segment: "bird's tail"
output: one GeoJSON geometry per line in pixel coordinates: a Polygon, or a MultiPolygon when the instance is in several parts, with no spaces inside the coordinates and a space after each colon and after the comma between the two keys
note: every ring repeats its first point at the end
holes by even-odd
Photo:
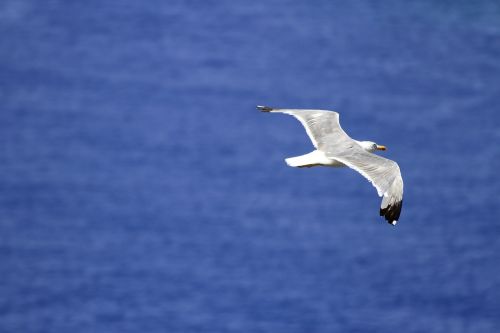
{"type": "Polygon", "coordinates": [[[299,167],[303,165],[305,161],[304,162],[303,156],[297,156],[299,157],[294,157],[286,158],[285,161],[288,166],[293,167],[299,167]]]}
{"type": "Polygon", "coordinates": [[[294,157],[286,158],[285,161],[288,166],[295,167],[310,167],[314,166],[319,165],[317,154],[318,156],[317,151],[313,151],[313,152],[303,155],[294,157]]]}

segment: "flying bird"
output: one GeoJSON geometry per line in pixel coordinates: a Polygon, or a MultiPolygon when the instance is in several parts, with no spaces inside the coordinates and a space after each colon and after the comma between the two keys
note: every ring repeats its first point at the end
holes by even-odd
{"type": "Polygon", "coordinates": [[[317,166],[340,167],[349,167],[358,172],[371,182],[382,199],[379,215],[385,217],[388,223],[395,225],[399,219],[402,207],[403,191],[403,181],[398,163],[372,153],[377,150],[386,150],[386,147],[371,141],[357,141],[348,136],[341,127],[339,123],[339,116],[337,112],[325,110],[279,109],[263,106],[256,106],[262,112],[282,113],[290,115],[299,120],[304,127],[316,150],[307,154],[295,157],[286,158],[285,162],[292,167],[312,167],[317,166]]]}

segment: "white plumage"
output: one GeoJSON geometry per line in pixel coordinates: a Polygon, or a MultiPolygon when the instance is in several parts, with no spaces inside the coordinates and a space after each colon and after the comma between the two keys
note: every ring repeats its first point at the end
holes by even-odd
{"type": "Polygon", "coordinates": [[[296,167],[326,166],[333,167],[350,167],[368,179],[377,190],[379,196],[383,197],[379,214],[384,217],[390,224],[395,225],[399,218],[402,206],[403,190],[403,182],[398,164],[395,162],[372,153],[376,150],[385,150],[385,147],[370,141],[358,141],[351,138],[344,132],[339,123],[339,114],[333,111],[323,110],[278,109],[262,106],[256,107],[263,112],[272,112],[288,114],[293,116],[301,122],[304,127],[316,150],[304,155],[284,159],[289,166],[296,167]]]}

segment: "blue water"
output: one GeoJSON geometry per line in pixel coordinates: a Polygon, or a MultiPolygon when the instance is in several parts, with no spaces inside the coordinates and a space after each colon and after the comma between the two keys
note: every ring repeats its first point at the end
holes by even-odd
{"type": "Polygon", "coordinates": [[[500,6],[498,1],[231,1],[37,1],[3,0],[0,9],[0,332],[500,332],[500,148],[500,6]],[[340,113],[343,127],[355,139],[375,141],[390,148],[384,155],[399,162],[405,182],[405,202],[399,224],[393,228],[377,215],[380,199],[368,182],[351,170],[287,168],[282,158],[310,152],[312,147],[299,123],[289,116],[262,114],[254,109],[257,104],[286,107],[334,109],[340,113]]]}

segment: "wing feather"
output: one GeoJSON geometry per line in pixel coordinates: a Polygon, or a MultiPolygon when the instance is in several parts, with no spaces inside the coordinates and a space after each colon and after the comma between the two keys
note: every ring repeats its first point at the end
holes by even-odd
{"type": "Polygon", "coordinates": [[[290,115],[296,118],[304,127],[315,148],[321,149],[321,147],[328,143],[332,137],[350,138],[342,129],[339,122],[339,115],[336,111],[322,110],[287,109],[276,109],[268,107],[258,106],[257,108],[264,112],[282,113],[290,115]]]}
{"type": "Polygon", "coordinates": [[[395,224],[399,218],[402,207],[403,191],[403,182],[399,166],[396,162],[366,151],[358,145],[340,151],[337,146],[333,145],[325,152],[327,157],[335,159],[358,172],[371,182],[373,186],[377,189],[378,195],[383,197],[380,210],[380,215],[385,217],[389,223],[395,224]]]}

